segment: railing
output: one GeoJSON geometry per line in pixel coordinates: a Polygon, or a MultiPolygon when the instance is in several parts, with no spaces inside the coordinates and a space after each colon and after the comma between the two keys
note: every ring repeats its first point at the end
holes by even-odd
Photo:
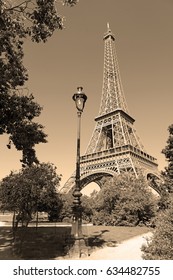
{"type": "Polygon", "coordinates": [[[148,160],[154,162],[152,163],[156,163],[156,159],[143,151],[130,145],[123,145],[125,146],[114,148],[112,148],[107,150],[96,152],[91,154],[87,154],[83,156],[81,156],[81,161],[83,161],[98,158],[111,155],[111,154],[115,154],[118,155],[122,154],[126,152],[132,152],[139,156],[144,158],[148,160]]]}

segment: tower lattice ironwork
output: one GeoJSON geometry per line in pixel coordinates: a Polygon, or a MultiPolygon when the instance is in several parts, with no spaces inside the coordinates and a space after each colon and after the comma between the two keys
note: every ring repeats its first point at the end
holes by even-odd
{"type": "MultiPolygon", "coordinates": [[[[108,23],[107,31],[104,35],[104,63],[103,82],[101,102],[99,114],[95,119],[96,123],[92,136],[86,151],[85,155],[80,157],[81,188],[92,182],[96,182],[101,187],[105,177],[108,176],[114,176],[123,172],[128,172],[132,173],[137,177],[141,171],[148,180],[150,177],[150,182],[153,182],[153,178],[160,178],[156,159],[146,152],[136,132],[134,125],[134,119],[130,116],[124,94],[121,79],[115,47],[115,35],[112,33],[108,23]]],[[[61,189],[62,192],[66,193],[74,186],[75,178],[75,172],[61,189]]],[[[157,185],[152,184],[152,187],[157,185]]]]}

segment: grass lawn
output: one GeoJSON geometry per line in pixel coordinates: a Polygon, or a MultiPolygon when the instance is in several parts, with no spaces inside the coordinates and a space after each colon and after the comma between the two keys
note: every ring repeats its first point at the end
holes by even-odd
{"type": "Polygon", "coordinates": [[[88,236],[97,236],[98,233],[98,236],[100,232],[101,236],[101,237],[104,241],[104,243],[113,242],[117,243],[121,243],[123,241],[145,233],[149,232],[151,229],[147,227],[134,227],[116,226],[90,226],[92,227],[87,227],[87,230],[85,230],[85,226],[83,232],[87,231],[86,234],[88,231],[88,236]]]}
{"type": "MultiPolygon", "coordinates": [[[[32,227],[28,227],[27,229],[19,228],[14,242],[12,232],[10,226],[0,226],[0,260],[15,259],[69,259],[68,251],[72,243],[70,238],[71,228],[70,226],[66,226],[61,224],[61,226],[52,223],[45,226],[40,226],[36,229],[34,224],[32,227]]],[[[150,231],[150,228],[144,227],[122,227],[100,226],[91,226],[83,225],[83,233],[87,238],[87,243],[90,253],[94,250],[101,248],[106,245],[109,246],[116,246],[116,244],[133,237],[150,231]]]]}

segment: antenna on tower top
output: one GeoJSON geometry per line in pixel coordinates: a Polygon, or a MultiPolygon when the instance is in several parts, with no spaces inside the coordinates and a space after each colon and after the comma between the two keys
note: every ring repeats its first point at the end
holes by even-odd
{"type": "Polygon", "coordinates": [[[104,35],[104,40],[108,38],[112,38],[112,40],[115,40],[114,35],[111,30],[110,27],[109,21],[108,23],[107,21],[107,30],[105,34],[104,35]]]}

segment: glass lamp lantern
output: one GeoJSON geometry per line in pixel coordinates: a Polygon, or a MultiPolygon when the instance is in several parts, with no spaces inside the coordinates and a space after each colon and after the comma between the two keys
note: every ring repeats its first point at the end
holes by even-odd
{"type": "Polygon", "coordinates": [[[83,88],[82,87],[78,87],[77,90],[77,94],[76,92],[73,96],[73,99],[75,102],[77,110],[82,113],[85,105],[86,99],[87,101],[87,95],[86,97],[85,93],[82,92],[83,88]]]}

